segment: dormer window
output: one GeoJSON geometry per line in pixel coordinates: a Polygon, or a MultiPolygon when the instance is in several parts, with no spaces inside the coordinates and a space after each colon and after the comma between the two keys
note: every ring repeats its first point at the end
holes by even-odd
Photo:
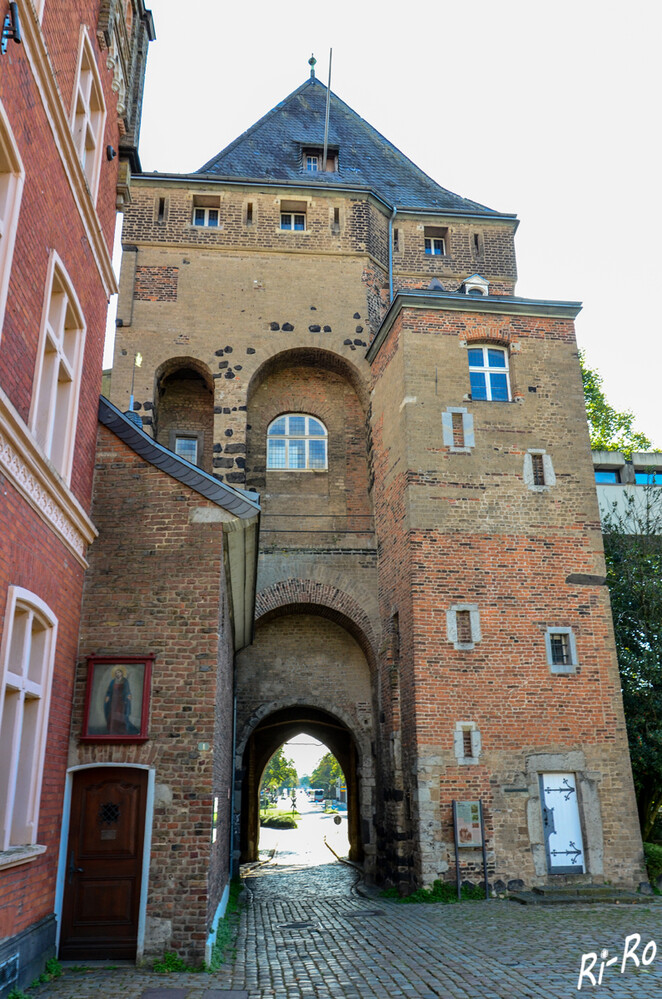
{"type": "Polygon", "coordinates": [[[463,290],[465,294],[475,296],[489,296],[489,282],[479,274],[475,273],[464,280],[461,290],[463,290]]]}
{"type": "Polygon", "coordinates": [[[302,148],[302,163],[303,171],[314,173],[323,171],[328,172],[336,172],[338,168],[338,154],[337,150],[327,149],[326,167],[324,167],[324,152],[323,147],[310,147],[306,148],[302,148]]]}

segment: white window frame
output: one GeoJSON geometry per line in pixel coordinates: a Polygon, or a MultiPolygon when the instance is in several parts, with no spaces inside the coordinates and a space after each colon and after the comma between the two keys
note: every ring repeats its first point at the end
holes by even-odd
{"type": "Polygon", "coordinates": [[[512,400],[509,371],[509,356],[507,348],[497,345],[481,343],[471,343],[467,345],[467,350],[483,350],[483,365],[472,364],[469,360],[469,372],[481,373],[485,375],[486,399],[475,399],[472,392],[472,400],[479,401],[489,401],[504,402],[512,400]],[[490,373],[505,374],[508,400],[493,399],[490,373]],[[497,351],[504,356],[505,367],[494,367],[489,364],[489,355],[486,351],[497,351]]]}
{"type": "Polygon", "coordinates": [[[75,148],[88,184],[92,200],[96,202],[101,168],[106,112],[103,90],[93,48],[87,30],[82,27],[79,56],[73,96],[70,122],[75,148]]]}
{"type": "Polygon", "coordinates": [[[318,154],[310,153],[306,153],[305,156],[306,161],[305,166],[306,172],[319,172],[319,164],[320,158],[318,154]]]}
{"type": "Polygon", "coordinates": [[[192,226],[198,227],[220,228],[220,211],[219,207],[205,207],[194,204],[192,218],[192,226]],[[203,213],[203,221],[196,221],[196,214],[200,212],[203,213]],[[215,222],[211,221],[211,213],[215,214],[216,218],[215,222]]]}
{"type": "Polygon", "coordinates": [[[0,101],[0,336],[1,338],[14,249],[21,200],[25,177],[25,172],[15,139],[2,103],[0,101]]]}
{"type": "Polygon", "coordinates": [[[545,636],[545,640],[547,659],[550,670],[553,674],[572,674],[576,672],[578,664],[575,638],[574,633],[572,628],[564,627],[548,627],[545,636]],[[552,636],[557,635],[565,636],[567,640],[567,649],[569,657],[569,661],[565,663],[555,662],[552,649],[552,636]]]}
{"type": "Polygon", "coordinates": [[[69,483],[72,466],[86,327],[79,301],[66,271],[57,253],[52,251],[49,261],[35,376],[29,420],[30,429],[47,457],[65,481],[69,483]]]}
{"type": "Polygon", "coordinates": [[[475,722],[471,721],[456,722],[454,734],[454,754],[458,763],[462,765],[478,765],[482,749],[482,738],[475,722]],[[464,735],[468,732],[470,733],[471,745],[471,756],[465,756],[464,735]]]}
{"type": "Polygon", "coordinates": [[[523,472],[523,479],[525,484],[530,491],[539,493],[549,491],[550,488],[556,485],[556,479],[551,456],[543,449],[535,449],[529,449],[524,457],[523,472]],[[542,457],[543,475],[544,481],[543,485],[534,483],[533,455],[538,455],[542,457]]]}
{"type": "Polygon", "coordinates": [[[474,424],[473,414],[469,413],[467,409],[463,407],[447,407],[446,411],[441,413],[442,419],[442,427],[443,443],[451,452],[458,453],[468,453],[475,447],[474,424]],[[462,446],[456,446],[454,443],[453,420],[453,414],[460,414],[462,418],[462,425],[464,442],[462,446]]]}
{"type": "Polygon", "coordinates": [[[281,211],[280,216],[280,229],[284,231],[298,231],[296,232],[306,231],[306,213],[304,212],[281,211]],[[297,227],[296,222],[297,218],[302,220],[302,225],[297,227]]]}
{"type": "Polygon", "coordinates": [[[471,650],[481,641],[482,637],[480,625],[480,614],[477,604],[464,603],[451,606],[446,613],[447,619],[447,638],[449,642],[453,644],[456,650],[471,650]],[[457,613],[468,611],[470,615],[471,637],[471,642],[458,642],[457,613]]]}
{"type": "Polygon", "coordinates": [[[295,472],[310,471],[328,471],[328,431],[326,425],[319,417],[303,413],[285,413],[275,418],[269,425],[267,432],[267,457],[266,466],[269,471],[295,472]],[[305,465],[298,467],[289,467],[289,447],[290,441],[304,441],[305,465]],[[285,441],[284,453],[285,465],[276,465],[270,463],[272,459],[269,445],[270,441],[285,441]],[[324,466],[310,464],[310,441],[324,442],[324,466]],[[302,434],[290,432],[289,420],[293,417],[306,419],[305,432],[302,434]],[[271,428],[282,419],[286,419],[286,433],[277,435],[271,433],[271,428]],[[324,435],[314,434],[309,433],[309,419],[314,420],[324,428],[324,435]]]}
{"type": "Polygon", "coordinates": [[[424,237],[424,246],[426,255],[439,256],[446,256],[445,239],[442,237],[424,237]]]}
{"type": "Polygon", "coordinates": [[[0,756],[2,760],[2,772],[0,776],[0,866],[24,862],[44,849],[29,850],[37,843],[39,811],[58,623],[54,614],[41,598],[21,587],[9,586],[0,656],[0,756]]]}

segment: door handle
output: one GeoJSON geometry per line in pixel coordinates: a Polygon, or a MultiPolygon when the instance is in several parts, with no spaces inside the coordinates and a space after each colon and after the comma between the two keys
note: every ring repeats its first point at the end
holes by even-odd
{"type": "Polygon", "coordinates": [[[83,868],[78,867],[75,865],[74,852],[73,849],[70,854],[70,860],[68,868],[68,884],[71,884],[75,873],[82,873],[84,872],[83,868]]]}

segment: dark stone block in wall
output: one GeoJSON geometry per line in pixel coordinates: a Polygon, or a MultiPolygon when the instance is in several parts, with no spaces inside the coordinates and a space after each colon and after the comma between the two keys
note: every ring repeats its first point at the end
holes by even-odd
{"type": "Polygon", "coordinates": [[[363,332],[363,327],[359,325],[358,325],[355,330],[356,333],[359,334],[363,332]]]}
{"type": "Polygon", "coordinates": [[[227,458],[213,458],[213,466],[217,468],[231,468],[235,465],[233,459],[227,458]]]}
{"type": "MultiPolygon", "coordinates": [[[[245,445],[241,443],[235,443],[233,444],[227,444],[225,448],[225,453],[232,454],[245,453],[246,449],[245,445]]],[[[220,450],[220,444],[219,447],[220,450]]]]}
{"type": "Polygon", "coordinates": [[[361,316],[357,311],[355,314],[354,312],[353,318],[358,320],[359,318],[360,320],[361,316]]]}
{"type": "Polygon", "coordinates": [[[233,348],[230,346],[226,346],[224,350],[225,353],[231,353],[233,352],[233,348]]]}
{"type": "Polygon", "coordinates": [[[226,437],[230,437],[233,436],[233,430],[229,428],[225,430],[225,435],[226,437]]]}
{"type": "Polygon", "coordinates": [[[251,347],[249,347],[246,349],[246,353],[249,355],[255,354],[255,349],[251,347]]]}
{"type": "Polygon", "coordinates": [[[327,325],[326,324],[323,328],[323,331],[327,333],[333,332],[331,326],[327,325]]]}
{"type": "Polygon", "coordinates": [[[236,377],[233,371],[229,370],[225,372],[225,378],[228,379],[233,379],[236,377]]]}
{"type": "Polygon", "coordinates": [[[227,475],[226,481],[230,483],[234,483],[239,484],[245,482],[245,472],[232,472],[227,475]]]}
{"type": "Polygon", "coordinates": [[[241,371],[242,369],[242,365],[235,365],[234,368],[235,371],[241,371]]]}
{"type": "Polygon", "coordinates": [[[227,368],[229,362],[226,360],[223,361],[219,362],[218,366],[220,370],[221,369],[227,368]]]}
{"type": "Polygon", "coordinates": [[[294,326],[292,324],[288,323],[284,323],[281,330],[289,332],[294,330],[294,326]]]}
{"type": "Polygon", "coordinates": [[[520,891],[524,889],[525,885],[523,879],[512,879],[507,882],[507,891],[520,891]]]}
{"type": "Polygon", "coordinates": [[[317,333],[321,331],[321,329],[320,325],[310,325],[308,330],[312,333],[317,333]]]}
{"type": "Polygon", "coordinates": [[[345,339],[343,342],[344,345],[351,345],[352,343],[351,339],[345,339]]]}
{"type": "Polygon", "coordinates": [[[279,323],[275,322],[271,322],[270,324],[270,328],[272,331],[276,331],[280,330],[280,326],[279,323]]]}

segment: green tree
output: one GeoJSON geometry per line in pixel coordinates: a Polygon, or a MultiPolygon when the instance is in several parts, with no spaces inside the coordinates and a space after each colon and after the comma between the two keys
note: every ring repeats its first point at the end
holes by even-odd
{"type": "Polygon", "coordinates": [[[640,823],[644,840],[649,839],[662,803],[662,487],[648,484],[626,497],[623,507],[614,506],[604,519],[604,538],[608,585],[610,593],[627,728],[640,823]]]}
{"type": "Polygon", "coordinates": [[[331,795],[331,789],[336,787],[337,782],[344,779],[342,770],[337,760],[331,753],[327,753],[322,759],[311,775],[311,785],[315,788],[324,788],[325,792],[328,797],[335,797],[335,793],[331,795]]]}
{"type": "Polygon", "coordinates": [[[298,774],[293,760],[285,758],[282,745],[271,758],[263,774],[261,785],[261,791],[270,790],[280,790],[286,787],[290,788],[298,786],[298,774]]]}
{"type": "Polygon", "coordinates": [[[635,417],[631,411],[619,412],[610,405],[604,396],[602,376],[595,370],[587,367],[584,353],[580,351],[579,355],[582,373],[584,395],[592,449],[604,451],[620,451],[629,459],[633,451],[648,451],[651,447],[651,441],[646,435],[632,429],[635,417]]]}

